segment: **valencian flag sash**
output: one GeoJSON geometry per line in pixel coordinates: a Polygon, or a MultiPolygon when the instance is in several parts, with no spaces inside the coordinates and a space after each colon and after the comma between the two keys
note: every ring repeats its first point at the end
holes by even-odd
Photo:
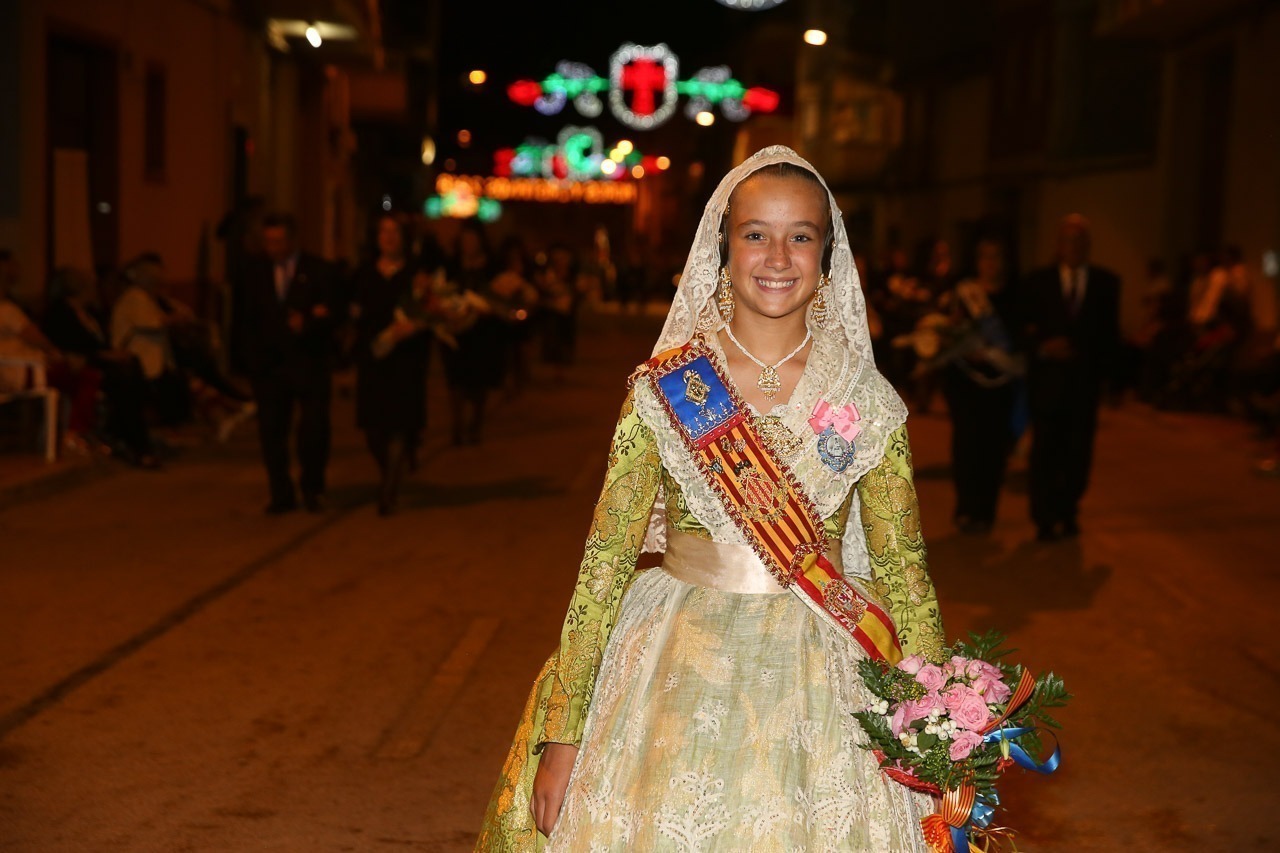
{"type": "Polygon", "coordinates": [[[802,490],[790,470],[777,459],[757,431],[746,406],[722,375],[706,344],[701,339],[658,355],[643,364],[631,381],[647,381],[698,464],[698,468],[752,548],[779,584],[800,593],[804,600],[829,617],[863,647],[871,658],[895,664],[903,657],[893,624],[884,610],[849,584],[826,556],[827,539],[815,506],[802,490]]]}

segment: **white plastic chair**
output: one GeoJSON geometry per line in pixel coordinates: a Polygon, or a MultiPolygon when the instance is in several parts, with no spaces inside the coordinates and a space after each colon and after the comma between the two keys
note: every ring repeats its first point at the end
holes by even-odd
{"type": "Polygon", "coordinates": [[[30,387],[20,390],[10,390],[0,389],[0,404],[21,400],[36,399],[43,399],[43,436],[44,454],[46,462],[53,462],[57,459],[59,424],[59,391],[48,385],[46,367],[42,362],[11,356],[0,356],[0,366],[19,366],[28,370],[31,378],[30,387]]]}

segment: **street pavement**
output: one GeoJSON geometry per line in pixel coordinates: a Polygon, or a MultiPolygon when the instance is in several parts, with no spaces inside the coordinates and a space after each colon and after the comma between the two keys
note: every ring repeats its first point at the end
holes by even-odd
{"type": "MultiPolygon", "coordinates": [[[[524,395],[495,405],[482,446],[450,448],[439,375],[433,377],[430,438],[399,515],[384,520],[373,511],[374,467],[353,427],[350,400],[338,400],[329,512],[265,518],[265,488],[252,435],[186,452],[161,473],[126,470],[0,508],[0,851],[469,851],[531,680],[557,640],[626,376],[656,336],[655,321],[613,316],[590,321],[580,362],[562,385],[541,374],[524,395]]],[[[951,528],[945,415],[921,414],[909,421],[931,563],[950,635],[996,627],[1009,633],[1019,661],[1060,672],[1076,696],[1062,718],[1063,769],[1051,777],[1010,772],[999,822],[1017,829],[1020,850],[1231,851],[1280,849],[1270,776],[1280,748],[1280,646],[1275,633],[1280,481],[1251,475],[1249,430],[1242,423],[1128,407],[1105,411],[1080,540],[1036,545],[1026,518],[1025,465],[1015,459],[995,532],[989,537],[961,536],[951,528]]]]}

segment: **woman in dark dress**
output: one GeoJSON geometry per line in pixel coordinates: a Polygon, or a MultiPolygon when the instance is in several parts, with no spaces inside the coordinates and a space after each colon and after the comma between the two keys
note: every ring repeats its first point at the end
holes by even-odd
{"type": "Polygon", "coordinates": [[[1021,385],[1022,366],[1013,354],[1012,289],[1006,281],[1003,243],[993,239],[982,239],[976,247],[976,275],[955,285],[941,300],[940,306],[958,331],[956,343],[950,348],[942,370],[942,389],[952,421],[951,464],[956,497],[954,524],[963,533],[985,534],[992,528],[1010,451],[1014,443],[1014,410],[1021,385]]]}
{"type": "Polygon", "coordinates": [[[417,452],[426,423],[426,398],[430,337],[413,303],[416,267],[406,255],[406,236],[402,225],[390,214],[377,220],[377,258],[359,268],[354,277],[353,298],[356,331],[355,358],[357,373],[356,413],[358,427],[365,432],[367,444],[379,467],[381,476],[378,506],[380,515],[390,515],[396,510],[401,483],[417,452]]]}
{"type": "Polygon", "coordinates": [[[147,468],[159,467],[156,450],[145,419],[148,386],[140,364],[133,354],[110,346],[95,304],[94,283],[88,273],[64,267],[55,273],[50,287],[54,297],[46,314],[44,329],[50,340],[64,353],[78,357],[100,374],[107,415],[103,424],[104,438],[114,454],[131,464],[147,468]]]}
{"type": "Polygon", "coordinates": [[[472,219],[462,224],[449,270],[449,279],[467,299],[467,316],[463,328],[455,334],[457,347],[443,349],[444,366],[450,393],[453,441],[455,445],[481,443],[485,409],[489,393],[502,385],[505,365],[507,332],[504,321],[496,315],[491,287],[495,272],[493,261],[482,226],[472,219]]]}

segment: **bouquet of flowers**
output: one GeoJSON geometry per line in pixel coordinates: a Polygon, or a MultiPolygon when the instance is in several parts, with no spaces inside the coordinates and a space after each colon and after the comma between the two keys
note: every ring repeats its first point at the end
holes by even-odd
{"type": "Polygon", "coordinates": [[[444,270],[439,268],[432,275],[421,271],[414,277],[411,288],[394,308],[393,321],[373,341],[371,347],[376,358],[384,358],[403,340],[423,330],[429,331],[445,345],[457,349],[456,336],[473,325],[477,317],[490,311],[489,303],[482,297],[471,291],[463,290],[447,280],[444,270]]]}
{"type": "Polygon", "coordinates": [[[1005,638],[993,631],[956,644],[944,652],[945,663],[930,662],[914,654],[895,665],[868,659],[860,663],[860,674],[876,701],[864,711],[855,713],[884,772],[897,783],[942,798],[940,810],[922,821],[926,841],[939,853],[966,852],[971,842],[983,849],[1012,833],[989,825],[999,801],[995,783],[1011,764],[1045,774],[1055,771],[1060,760],[1056,743],[1050,757],[1039,761],[1048,729],[1060,726],[1045,710],[1063,706],[1070,698],[1062,681],[1051,672],[1034,677],[1025,668],[1001,661],[1010,651],[1001,648],[1005,638]]]}

